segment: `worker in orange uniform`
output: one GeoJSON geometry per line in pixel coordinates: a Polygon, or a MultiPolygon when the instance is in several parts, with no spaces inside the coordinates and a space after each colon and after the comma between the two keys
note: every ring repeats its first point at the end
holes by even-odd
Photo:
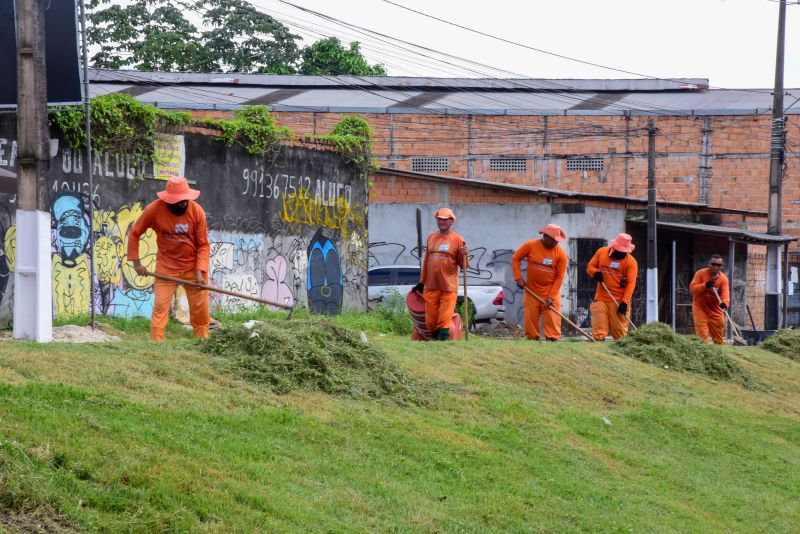
{"type": "Polygon", "coordinates": [[[524,325],[526,338],[536,340],[540,338],[539,322],[541,317],[545,338],[550,341],[556,341],[561,335],[561,317],[555,312],[560,310],[560,291],[568,264],[567,253],[557,244],[566,240],[565,232],[558,225],[550,223],[538,231],[543,238],[526,241],[512,256],[512,266],[515,280],[518,287],[523,288],[527,285],[528,289],[543,299],[547,304],[542,303],[524,291],[524,325]],[[520,261],[527,260],[527,271],[526,282],[522,280],[520,261]]]}
{"type": "Polygon", "coordinates": [[[635,247],[629,234],[620,233],[610,242],[610,246],[599,248],[588,264],[586,271],[597,283],[595,299],[590,306],[593,338],[599,341],[605,340],[609,332],[615,340],[625,336],[628,330],[628,318],[630,314],[630,302],[635,288],[638,271],[638,264],[631,254],[635,247]],[[613,298],[618,302],[615,306],[613,298]],[[604,283],[608,291],[604,288],[604,283]]]}
{"type": "MultiPolygon", "coordinates": [[[[153,229],[156,234],[157,245],[156,272],[200,284],[206,284],[208,280],[209,256],[210,250],[205,212],[195,201],[201,192],[190,188],[185,178],[175,177],[168,180],[165,190],[157,193],[159,198],[147,206],[130,231],[128,250],[128,257],[133,263],[135,271],[141,276],[149,274],[139,260],[139,237],[149,229],[153,229]]],[[[155,278],[154,287],[155,300],[151,317],[151,341],[163,341],[170,306],[178,283],[155,278]]],[[[189,285],[184,285],[189,304],[190,320],[196,338],[208,338],[208,326],[210,322],[208,296],[208,291],[189,285]]]]}
{"type": "Polygon", "coordinates": [[[422,293],[425,303],[426,327],[432,334],[433,339],[443,341],[450,339],[450,324],[457,300],[458,290],[458,268],[464,266],[464,261],[469,255],[464,239],[451,229],[457,219],[450,208],[440,208],[435,214],[438,230],[428,236],[420,281],[413,289],[422,293]]]}
{"type": "Polygon", "coordinates": [[[724,334],[725,320],[724,311],[730,306],[730,297],[729,282],[725,274],[721,273],[723,266],[723,259],[718,253],[711,256],[707,269],[701,269],[696,272],[690,284],[690,290],[693,296],[693,302],[692,309],[696,335],[706,343],[710,333],[712,341],[716,344],[724,344],[724,334]],[[717,290],[721,303],[714,293],[714,289],[717,290]]]}

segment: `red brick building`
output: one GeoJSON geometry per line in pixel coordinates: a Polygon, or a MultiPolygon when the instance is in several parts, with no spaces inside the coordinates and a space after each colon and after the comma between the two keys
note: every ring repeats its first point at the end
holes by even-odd
{"type": "MultiPolygon", "coordinates": [[[[647,157],[647,122],[652,118],[658,131],[656,141],[657,201],[672,206],[668,220],[720,225],[749,233],[766,231],[771,122],[771,90],[710,89],[706,80],[493,80],[327,77],[145,73],[94,71],[92,93],[123,91],[160,106],[190,109],[199,114],[224,115],[241,105],[269,104],[278,123],[300,134],[326,134],[343,114],[356,113],[365,117],[374,130],[374,153],[383,169],[373,177],[370,204],[439,202],[427,177],[447,177],[529,187],[523,202],[567,202],[576,195],[630,209],[626,199],[640,207],[646,195],[647,157]]],[[[794,107],[800,91],[787,90],[786,155],[784,168],[782,218],[783,233],[800,237],[800,184],[797,154],[800,150],[800,106],[794,107]]],[[[746,297],[758,324],[763,318],[764,248],[757,239],[737,252],[737,262],[746,257],[746,297]]],[[[451,203],[497,203],[520,201],[520,194],[500,185],[495,191],[460,184],[445,199],[451,203]]],[[[800,252],[796,242],[789,246],[789,309],[792,323],[800,322],[800,298],[795,291],[800,252]]],[[[709,238],[727,254],[730,242],[747,242],[727,234],[709,238]]],[[[703,250],[692,261],[699,266],[703,250]]],[[[637,231],[637,222],[631,221],[630,231],[637,231]]],[[[702,226],[692,230],[702,236],[702,226]]]]}

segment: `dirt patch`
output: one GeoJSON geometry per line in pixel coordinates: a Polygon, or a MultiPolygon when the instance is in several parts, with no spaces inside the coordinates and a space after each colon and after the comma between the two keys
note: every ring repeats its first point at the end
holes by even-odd
{"type": "Polygon", "coordinates": [[[71,527],[67,521],[56,514],[54,510],[48,506],[44,506],[28,511],[12,511],[0,509],[0,531],[7,533],[20,534],[25,533],[62,534],[75,533],[79,531],[71,527]]]}
{"type": "Polygon", "coordinates": [[[763,342],[762,347],[770,351],[793,360],[800,362],[800,330],[783,329],[778,331],[772,336],[763,342]]]}
{"type": "Polygon", "coordinates": [[[669,326],[663,323],[654,322],[642,326],[612,344],[613,349],[620,354],[673,371],[683,371],[706,376],[714,379],[730,381],[749,387],[754,385],[753,378],[749,375],[730,357],[718,346],[706,344],[695,336],[683,335],[674,333],[669,326]]]}
{"type": "Polygon", "coordinates": [[[244,325],[225,325],[213,332],[203,346],[208,352],[225,358],[227,370],[253,383],[266,386],[276,393],[283,394],[298,389],[358,398],[385,399],[400,403],[429,404],[429,388],[391,362],[383,350],[378,347],[362,341],[358,333],[322,317],[309,317],[295,320],[270,320],[248,323],[249,328],[244,325]]]}
{"type": "Polygon", "coordinates": [[[478,326],[475,333],[483,337],[499,339],[524,339],[525,335],[524,331],[520,326],[508,323],[496,321],[493,321],[487,324],[482,324],[478,326]]]}
{"type": "MultiPolygon", "coordinates": [[[[113,342],[120,341],[120,337],[111,334],[107,332],[100,326],[93,331],[90,326],[65,325],[53,328],[53,342],[84,343],[113,342]]],[[[0,341],[13,341],[13,331],[6,331],[0,332],[0,341]]]]}

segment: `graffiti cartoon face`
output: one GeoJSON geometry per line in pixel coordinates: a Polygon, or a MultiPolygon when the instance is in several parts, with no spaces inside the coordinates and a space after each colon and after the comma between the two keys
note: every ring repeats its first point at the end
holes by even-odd
{"type": "MultiPolygon", "coordinates": [[[[143,266],[149,271],[155,271],[157,252],[156,234],[152,229],[148,229],[147,232],[140,236],[139,248],[140,260],[143,266]]],[[[128,261],[127,254],[123,256],[122,269],[125,279],[132,288],[137,289],[146,289],[153,285],[154,279],[149,276],[140,276],[134,270],[132,262],[128,261]]],[[[125,247],[125,242],[122,247],[125,247]]]]}
{"type": "Polygon", "coordinates": [[[60,193],[53,204],[52,214],[55,233],[54,238],[56,251],[61,255],[64,264],[68,266],[75,265],[77,257],[85,251],[89,238],[89,228],[84,211],[81,197],[73,193],[60,193]]]}
{"type": "Polygon", "coordinates": [[[341,310],[343,291],[341,268],[339,255],[333,243],[318,231],[309,244],[308,251],[307,285],[308,303],[311,310],[317,313],[332,315],[338,314],[341,310]]]}

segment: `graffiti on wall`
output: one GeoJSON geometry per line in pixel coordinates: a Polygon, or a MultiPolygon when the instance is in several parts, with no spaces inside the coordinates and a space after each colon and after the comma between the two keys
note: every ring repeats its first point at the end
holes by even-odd
{"type": "MultiPolygon", "coordinates": [[[[237,293],[289,305],[309,306],[324,313],[340,313],[344,307],[366,309],[367,231],[366,187],[354,185],[354,173],[340,165],[339,156],[331,152],[287,149],[283,160],[269,167],[238,148],[221,152],[216,141],[200,136],[185,137],[186,161],[185,174],[203,180],[204,205],[207,215],[211,248],[209,276],[211,284],[237,293]],[[275,169],[290,170],[295,174],[275,174],[275,169]],[[243,169],[239,182],[234,168],[243,169]]],[[[127,257],[130,229],[147,204],[141,199],[154,197],[164,184],[145,179],[137,189],[131,188],[130,180],[153,167],[123,154],[95,153],[90,166],[85,151],[61,146],[48,173],[50,186],[53,314],[64,316],[86,314],[94,307],[96,313],[122,317],[150,316],[153,305],[153,278],[138,276],[127,257]],[[87,180],[90,172],[96,180],[91,188],[87,180]]],[[[0,317],[9,327],[13,311],[13,276],[15,251],[14,198],[0,193],[0,317]]],[[[140,238],[140,259],[148,270],[155,271],[157,250],[155,234],[150,230],[140,238]]],[[[258,305],[247,299],[210,293],[212,307],[235,310],[258,305]]],[[[14,164],[15,142],[0,138],[0,167],[14,164]]],[[[11,122],[0,117],[0,134],[13,130],[11,122]]]]}
{"type": "Polygon", "coordinates": [[[339,254],[333,242],[325,236],[320,229],[313,238],[308,247],[307,291],[309,308],[318,313],[331,315],[339,313],[342,305],[343,291],[342,272],[339,254]]]}

